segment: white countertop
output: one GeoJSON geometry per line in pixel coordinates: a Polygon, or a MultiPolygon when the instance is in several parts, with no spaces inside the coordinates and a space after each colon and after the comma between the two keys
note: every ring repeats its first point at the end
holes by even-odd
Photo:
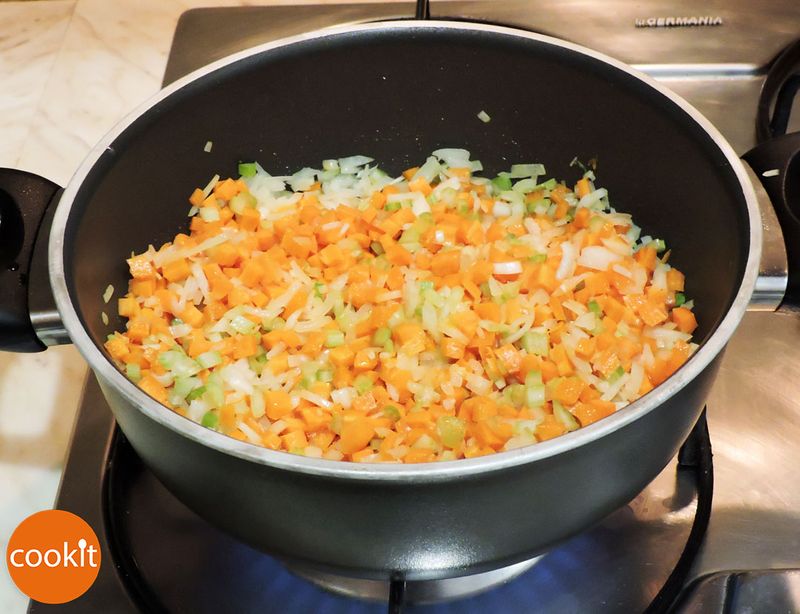
{"type": "MultiPolygon", "coordinates": [[[[158,90],[177,20],[184,10],[202,6],[230,6],[252,4],[319,4],[330,0],[251,2],[235,0],[44,0],[36,2],[0,2],[0,133],[0,166],[30,170],[64,186],[92,145],[125,114],[158,90]]],[[[0,352],[0,552],[4,553],[9,535],[24,517],[53,505],[85,375],[86,363],[72,346],[62,346],[37,354],[19,355],[0,352]]],[[[25,611],[28,599],[15,588],[3,563],[0,567],[0,613],[15,614],[25,611]]]]}

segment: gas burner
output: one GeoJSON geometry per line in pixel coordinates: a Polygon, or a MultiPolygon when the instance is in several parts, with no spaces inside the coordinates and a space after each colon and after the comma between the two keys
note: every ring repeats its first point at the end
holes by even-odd
{"type": "Polygon", "coordinates": [[[713,479],[708,432],[703,414],[677,459],[628,506],[609,516],[604,522],[540,557],[486,573],[440,581],[405,583],[399,577],[391,583],[348,579],[280,561],[250,548],[209,525],[172,496],[142,463],[115,424],[93,376],[87,386],[57,507],[78,513],[97,530],[105,563],[93,588],[77,601],[57,606],[31,604],[30,613],[38,614],[57,607],[59,612],[191,612],[199,614],[226,611],[360,613],[388,611],[431,614],[453,611],[504,611],[510,614],[530,612],[531,598],[536,600],[538,612],[569,612],[580,604],[609,604],[608,612],[636,612],[651,607],[652,612],[664,611],[684,586],[685,577],[702,541],[711,506],[713,479]]]}

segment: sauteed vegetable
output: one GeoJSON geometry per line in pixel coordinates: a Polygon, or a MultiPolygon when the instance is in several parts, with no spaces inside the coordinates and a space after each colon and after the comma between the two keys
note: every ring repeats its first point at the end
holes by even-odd
{"type": "Polygon", "coordinates": [[[180,414],[240,440],[311,457],[362,462],[420,462],[475,457],[551,439],[612,414],[668,378],[696,349],[690,336],[698,323],[684,294],[684,275],[670,265],[664,241],[642,236],[629,215],[615,211],[590,170],[572,187],[548,178],[540,164],[519,164],[491,179],[479,176],[482,166],[462,149],[442,149],[398,177],[390,177],[362,156],[324,161],[321,169],[305,168],[290,176],[273,177],[256,163],[240,164],[238,179],[217,177],[191,195],[190,234],[128,259],[131,277],[127,294],[118,301],[119,314],[127,319],[126,331],[110,335],[105,345],[115,362],[147,393],[180,414]]]}

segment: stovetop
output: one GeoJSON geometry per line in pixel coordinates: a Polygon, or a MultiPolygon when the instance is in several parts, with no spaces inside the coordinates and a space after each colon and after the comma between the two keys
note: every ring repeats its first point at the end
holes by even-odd
{"type": "MultiPolygon", "coordinates": [[[[62,607],[31,603],[30,612],[131,612],[140,611],[209,612],[235,611],[250,612],[384,612],[387,606],[334,596],[292,575],[278,562],[214,530],[174,499],[142,465],[117,428],[93,377],[89,377],[56,507],[85,517],[101,538],[104,562],[97,582],[84,597],[62,607]]],[[[794,313],[748,313],[730,343],[709,401],[708,420],[714,452],[715,484],[713,507],[705,541],[691,568],[679,610],[683,612],[800,612],[800,570],[800,533],[800,489],[795,474],[800,454],[800,316],[794,313]]],[[[432,2],[432,17],[456,16],[534,29],[592,47],[633,64],[660,79],[699,108],[742,154],[754,144],[755,101],[769,61],[800,32],[800,13],[792,0],[771,2],[769,7],[743,0],[705,3],[699,14],[693,3],[559,0],[432,2]],[[659,17],[720,17],[723,25],[673,28],[658,28],[659,17]],[[651,21],[656,27],[636,27],[636,20],[651,21]]],[[[544,556],[528,573],[489,593],[449,604],[411,607],[412,612],[480,612],[501,610],[508,612],[638,612],[647,606],[673,569],[686,542],[698,506],[693,474],[677,470],[677,458],[635,500],[599,525],[544,556]]],[[[178,23],[164,83],[215,59],[261,42],[330,25],[411,16],[414,3],[200,9],[186,12],[178,23]]],[[[792,130],[800,128],[796,111],[792,130]]]]}

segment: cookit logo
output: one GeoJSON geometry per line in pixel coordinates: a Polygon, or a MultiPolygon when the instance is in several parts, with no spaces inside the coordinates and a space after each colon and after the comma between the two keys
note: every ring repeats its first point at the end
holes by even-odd
{"type": "Polygon", "coordinates": [[[79,517],[69,512],[58,510],[46,510],[29,516],[16,528],[9,540],[6,555],[6,562],[10,576],[19,589],[33,600],[50,604],[59,604],[74,600],[89,589],[98,575],[101,556],[97,536],[89,525],[79,517]]]}

